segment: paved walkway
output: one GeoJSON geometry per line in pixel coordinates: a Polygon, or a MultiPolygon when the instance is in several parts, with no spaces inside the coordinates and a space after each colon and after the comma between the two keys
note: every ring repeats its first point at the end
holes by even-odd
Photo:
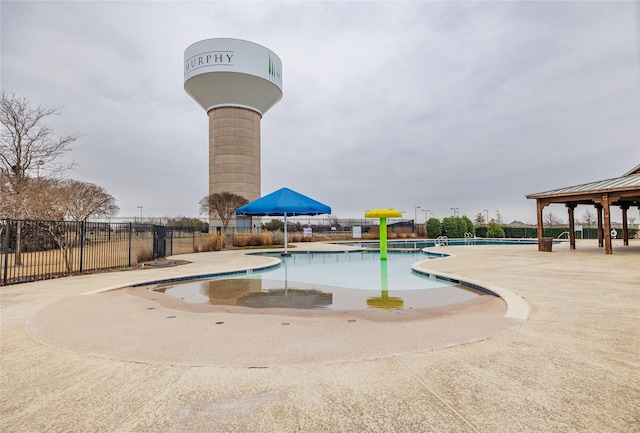
{"type": "MultiPolygon", "coordinates": [[[[237,331],[230,340],[233,346],[241,349],[248,338],[264,339],[263,352],[238,351],[235,356],[209,363],[205,357],[191,363],[180,339],[157,351],[158,342],[130,341],[128,335],[156,329],[158,335],[170,335],[165,323],[177,323],[193,313],[155,305],[156,312],[175,311],[176,319],[137,323],[126,332],[128,314],[110,318],[120,328],[94,325],[106,317],[97,304],[83,312],[97,347],[79,345],[55,329],[77,322],[83,313],[71,308],[68,315],[47,322],[67,305],[104,298],[104,309],[127,298],[108,299],[124,291],[100,292],[137,282],[269,265],[269,258],[239,256],[235,253],[207,253],[179,256],[193,263],[180,267],[78,276],[0,288],[1,335],[0,432],[522,432],[640,432],[640,241],[633,241],[629,248],[614,243],[614,255],[606,255],[591,241],[578,241],[577,250],[571,252],[566,244],[555,245],[552,253],[537,252],[536,246],[484,246],[439,248],[454,256],[420,265],[426,270],[478,282],[502,293],[510,305],[479,312],[478,321],[460,319],[460,312],[444,317],[386,323],[385,335],[375,320],[360,319],[354,324],[367,337],[367,347],[390,347],[390,351],[366,352],[362,359],[346,356],[361,349],[361,339],[348,339],[354,328],[344,328],[345,317],[287,317],[290,328],[315,332],[316,356],[302,356],[310,346],[306,331],[291,336],[284,357],[250,364],[252,353],[276,353],[284,339],[272,345],[269,340],[285,316],[243,314],[243,320],[255,320],[253,327],[223,328],[237,331]],[[420,333],[415,323],[425,325],[451,319],[443,329],[420,333]],[[172,353],[170,357],[135,361],[136,352],[172,353]],[[423,350],[402,346],[402,340],[419,341],[424,340],[423,350]],[[114,354],[101,352],[105,347],[124,346],[114,354]],[[341,354],[333,358],[325,356],[337,347],[341,354]],[[431,341],[445,335],[450,339],[436,344],[431,341]]],[[[129,300],[142,307],[152,300],[130,294],[129,300]]],[[[215,311],[228,322],[242,315],[215,311]]],[[[200,313],[201,325],[213,328],[200,313]]],[[[319,243],[299,246],[321,248],[319,243]]]]}

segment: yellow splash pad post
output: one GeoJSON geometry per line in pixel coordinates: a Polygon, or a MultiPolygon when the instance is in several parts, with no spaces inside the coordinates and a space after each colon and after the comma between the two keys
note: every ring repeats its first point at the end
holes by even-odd
{"type": "Polygon", "coordinates": [[[399,211],[391,209],[379,209],[375,210],[370,210],[365,212],[365,218],[380,218],[380,260],[387,260],[387,218],[401,218],[403,214],[399,211]]]}

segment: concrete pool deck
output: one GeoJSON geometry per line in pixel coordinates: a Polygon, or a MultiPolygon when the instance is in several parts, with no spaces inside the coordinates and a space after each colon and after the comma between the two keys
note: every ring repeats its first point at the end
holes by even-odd
{"type": "MultiPolygon", "coordinates": [[[[315,361],[308,359],[281,365],[230,366],[132,362],[106,358],[41,344],[27,334],[31,322],[51,306],[69,301],[79,294],[95,293],[143,281],[249,268],[266,263],[267,257],[244,257],[234,253],[206,253],[177,256],[193,263],[177,267],[76,276],[0,288],[1,335],[0,428],[2,432],[532,432],[640,432],[640,241],[633,240],[628,248],[614,241],[614,253],[606,256],[594,241],[577,241],[577,249],[571,252],[567,244],[554,245],[551,253],[538,252],[536,245],[447,247],[436,249],[454,256],[424,264],[426,270],[454,276],[503,290],[530,306],[527,320],[483,340],[441,348],[428,348],[429,334],[424,336],[426,350],[358,360],[315,361]]],[[[329,332],[316,343],[330,347],[336,336],[329,332]]],[[[397,330],[397,339],[404,339],[405,322],[389,324],[397,330]]],[[[237,333],[236,345],[243,344],[243,333],[237,333]]],[[[299,247],[325,248],[316,243],[299,247]]],[[[106,332],[95,339],[113,337],[106,332]]],[[[372,325],[359,319],[358,326],[372,325]]]]}

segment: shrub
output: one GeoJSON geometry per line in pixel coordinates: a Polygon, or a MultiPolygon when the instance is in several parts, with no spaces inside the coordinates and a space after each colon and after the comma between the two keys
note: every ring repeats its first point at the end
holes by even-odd
{"type": "Polygon", "coordinates": [[[246,246],[248,242],[249,238],[246,234],[235,234],[233,238],[233,246],[242,248],[246,246]]]}
{"type": "Polygon", "coordinates": [[[224,250],[225,242],[225,236],[221,233],[215,233],[208,236],[206,240],[200,249],[201,252],[220,251],[224,250]]]}
{"type": "Polygon", "coordinates": [[[504,233],[506,238],[537,238],[537,227],[523,227],[503,226],[504,233]]]}
{"type": "Polygon", "coordinates": [[[466,225],[465,232],[466,233],[474,233],[474,225],[472,221],[466,216],[464,216],[460,219],[462,219],[466,225]]]}
{"type": "Polygon", "coordinates": [[[461,226],[459,223],[459,218],[453,217],[444,217],[442,223],[442,231],[444,235],[451,239],[454,238],[461,238],[464,236],[464,232],[461,231],[461,226]]]}
{"type": "Polygon", "coordinates": [[[389,239],[402,238],[407,238],[413,236],[413,232],[412,228],[408,227],[396,227],[389,229],[387,234],[389,239]]]}
{"type": "Polygon", "coordinates": [[[367,233],[368,236],[366,237],[373,239],[379,239],[379,226],[374,226],[370,228],[370,229],[367,233]]]}
{"type": "MultiPolygon", "coordinates": [[[[464,216],[462,217],[445,217],[442,222],[441,234],[446,236],[449,238],[463,238],[466,233],[475,233],[473,222],[468,217],[464,216]]],[[[429,237],[434,238],[438,236],[429,231],[429,237]]],[[[431,223],[434,225],[434,231],[436,231],[435,223],[431,223]]]]}
{"type": "Polygon", "coordinates": [[[274,220],[276,219],[272,220],[268,223],[262,224],[262,229],[265,230],[273,231],[282,230],[284,229],[284,222],[280,220],[274,220]]]}
{"type": "Polygon", "coordinates": [[[262,238],[259,234],[251,234],[250,241],[250,245],[253,246],[259,246],[263,245],[262,238]]]}
{"type": "Polygon", "coordinates": [[[136,256],[137,263],[140,263],[149,261],[154,260],[153,253],[153,251],[149,249],[141,249],[137,254],[137,258],[136,256]]]}
{"type": "Polygon", "coordinates": [[[284,236],[283,232],[272,232],[272,241],[271,245],[283,245],[284,243],[284,236]]]}
{"type": "Polygon", "coordinates": [[[236,247],[257,246],[266,245],[270,245],[270,239],[270,235],[266,238],[269,242],[265,243],[265,236],[252,233],[241,233],[234,235],[233,244],[236,247]]]}
{"type": "Polygon", "coordinates": [[[426,222],[427,228],[427,235],[428,237],[433,239],[438,237],[442,235],[442,225],[440,221],[436,218],[431,218],[426,222]]]}
{"type": "Polygon", "coordinates": [[[475,236],[485,238],[486,236],[487,231],[487,227],[485,226],[480,226],[475,228],[475,236]]]}
{"type": "Polygon", "coordinates": [[[505,233],[498,223],[493,220],[489,223],[487,231],[487,238],[503,238],[505,237],[505,233]]]}
{"type": "Polygon", "coordinates": [[[272,237],[271,232],[267,231],[263,231],[261,234],[262,245],[271,245],[272,243],[272,237]]]}

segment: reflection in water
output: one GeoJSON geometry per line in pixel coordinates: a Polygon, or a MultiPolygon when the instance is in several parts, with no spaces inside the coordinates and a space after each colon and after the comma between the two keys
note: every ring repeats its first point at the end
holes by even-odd
{"type": "Polygon", "coordinates": [[[310,288],[288,288],[288,281],[266,280],[259,279],[235,279],[215,280],[202,283],[210,303],[218,305],[222,304],[244,306],[259,308],[323,308],[332,304],[332,294],[323,292],[319,290],[310,288]]]}
{"type": "Polygon", "coordinates": [[[375,308],[403,308],[404,303],[403,299],[396,297],[389,297],[388,290],[388,269],[386,260],[380,260],[381,290],[381,297],[369,297],[366,303],[368,307],[375,308]]]}
{"type": "Polygon", "coordinates": [[[278,289],[276,290],[270,290],[259,294],[254,293],[238,299],[237,305],[243,305],[256,308],[291,308],[314,309],[327,307],[332,304],[332,294],[314,290],[286,289],[278,289]]]}
{"type": "Polygon", "coordinates": [[[205,280],[195,280],[156,286],[152,290],[160,291],[189,303],[210,303],[216,305],[233,305],[260,308],[278,308],[356,310],[371,308],[394,310],[432,308],[467,301],[483,294],[452,283],[418,275],[411,271],[411,263],[424,259],[425,255],[405,253],[390,254],[387,261],[380,261],[377,254],[365,253],[334,254],[294,254],[290,257],[282,257],[282,266],[263,272],[227,276],[205,280]],[[390,290],[394,296],[389,296],[390,290]]]}
{"type": "Polygon", "coordinates": [[[332,304],[333,295],[318,289],[310,285],[296,282],[295,287],[289,287],[288,281],[263,279],[260,274],[252,278],[229,278],[194,282],[169,286],[161,286],[154,290],[165,293],[192,303],[201,303],[208,302],[214,305],[229,305],[244,306],[256,308],[281,308],[320,309],[328,307],[332,304]]]}

